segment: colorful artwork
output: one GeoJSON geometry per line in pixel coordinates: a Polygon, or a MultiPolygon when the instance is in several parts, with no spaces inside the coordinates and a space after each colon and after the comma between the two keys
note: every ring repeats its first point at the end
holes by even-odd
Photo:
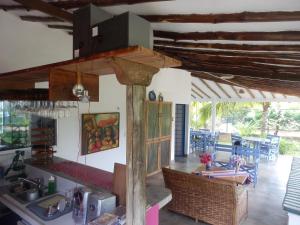
{"type": "Polygon", "coordinates": [[[82,116],[82,155],[93,153],[119,147],[119,112],[113,113],[106,113],[84,114],[82,116]]]}

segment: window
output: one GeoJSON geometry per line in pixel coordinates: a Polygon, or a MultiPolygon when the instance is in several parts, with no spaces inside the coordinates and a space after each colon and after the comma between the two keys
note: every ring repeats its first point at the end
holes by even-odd
{"type": "Polygon", "coordinates": [[[4,150],[11,149],[21,148],[30,146],[30,115],[22,113],[16,112],[13,102],[4,101],[0,101],[0,150],[4,150]]]}

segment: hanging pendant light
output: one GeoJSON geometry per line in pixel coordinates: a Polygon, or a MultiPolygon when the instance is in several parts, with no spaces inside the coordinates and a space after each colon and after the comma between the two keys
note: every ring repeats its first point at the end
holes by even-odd
{"type": "Polygon", "coordinates": [[[74,96],[76,96],[80,101],[84,103],[88,103],[90,98],[90,96],[88,96],[88,90],[85,90],[84,86],[82,85],[81,78],[81,74],[78,69],[78,65],[77,67],[77,75],[76,73],[77,82],[73,87],[72,91],[74,96]]]}
{"type": "Polygon", "coordinates": [[[84,90],[85,90],[81,82],[81,75],[77,67],[77,72],[76,79],[77,77],[77,82],[73,87],[72,91],[74,96],[77,96],[75,97],[79,98],[84,95],[84,90]]]}

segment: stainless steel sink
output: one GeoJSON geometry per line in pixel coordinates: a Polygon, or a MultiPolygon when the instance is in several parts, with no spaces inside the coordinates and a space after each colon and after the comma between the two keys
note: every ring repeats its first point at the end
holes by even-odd
{"type": "Polygon", "coordinates": [[[48,196],[47,189],[47,187],[43,185],[40,181],[36,181],[23,178],[16,182],[15,182],[8,186],[8,194],[12,197],[18,201],[23,204],[26,204],[46,196],[48,196]]]}

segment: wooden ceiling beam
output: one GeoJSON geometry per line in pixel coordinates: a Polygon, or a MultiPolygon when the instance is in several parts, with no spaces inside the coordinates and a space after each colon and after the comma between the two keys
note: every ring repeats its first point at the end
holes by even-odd
{"type": "Polygon", "coordinates": [[[7,5],[2,4],[0,5],[0,9],[1,9],[5,11],[21,10],[23,10],[30,11],[31,9],[22,5],[7,5]]]}
{"type": "Polygon", "coordinates": [[[156,23],[160,22],[177,23],[211,23],[215,24],[220,23],[234,23],[257,22],[269,22],[292,21],[300,21],[300,11],[275,11],[273,12],[246,12],[226,14],[180,14],[158,15],[141,15],[146,19],[151,22],[156,22],[156,23]]]}
{"type": "MultiPolygon", "coordinates": [[[[178,59],[182,61],[183,65],[181,68],[186,70],[193,71],[193,70],[198,71],[217,73],[235,75],[248,77],[273,79],[280,80],[299,81],[300,79],[299,75],[300,71],[300,67],[280,67],[272,65],[239,65],[239,63],[233,63],[231,62],[226,64],[219,61],[213,62],[206,61],[197,59],[197,54],[190,54],[190,57],[184,57],[186,52],[180,51],[176,54],[170,53],[165,51],[161,51],[165,54],[178,59]]],[[[191,52],[187,52],[188,54],[191,52]]]]}
{"type": "Polygon", "coordinates": [[[230,98],[232,97],[228,94],[230,93],[226,93],[228,92],[217,82],[214,82],[217,87],[229,98],[230,98]]]}
{"type": "Polygon", "coordinates": [[[154,30],[154,36],[156,37],[170,39],[178,41],[179,40],[195,40],[193,41],[202,40],[227,40],[248,41],[300,41],[300,31],[289,31],[267,32],[212,32],[195,32],[183,33],[166,31],[154,30]]]}
{"type": "Polygon", "coordinates": [[[248,94],[254,99],[255,99],[255,96],[249,88],[245,88],[248,94]]]}
{"type": "Polygon", "coordinates": [[[186,48],[200,48],[217,50],[218,49],[238,51],[281,51],[285,52],[287,51],[300,52],[300,45],[260,45],[238,44],[231,44],[209,43],[205,43],[183,42],[173,41],[163,40],[154,40],[154,44],[157,45],[186,48]]]}
{"type": "Polygon", "coordinates": [[[204,55],[202,54],[220,56],[244,57],[265,58],[275,58],[280,59],[278,58],[296,60],[300,60],[300,52],[292,53],[272,52],[254,52],[226,51],[213,50],[193,49],[188,49],[178,48],[159,46],[154,46],[154,50],[162,52],[174,54],[178,53],[180,55],[184,54],[191,55],[191,54],[198,55],[204,55]]]}
{"type": "Polygon", "coordinates": [[[261,91],[263,90],[259,90],[259,92],[264,99],[266,98],[265,94],[261,91]]]}
{"type": "Polygon", "coordinates": [[[231,79],[227,80],[222,79],[219,77],[225,74],[212,73],[208,73],[199,71],[192,71],[192,76],[217,82],[222,83],[233,86],[240,86],[244,88],[246,88],[265,91],[277,93],[286,94],[285,95],[300,96],[300,82],[284,81],[280,81],[265,79],[254,79],[249,77],[245,77],[235,76],[231,79]]]}
{"type": "Polygon", "coordinates": [[[24,6],[24,7],[34,9],[42,12],[47,14],[61,19],[68,22],[73,22],[73,17],[72,13],[70,13],[45,2],[41,0],[13,0],[24,6]]]}
{"type": "Polygon", "coordinates": [[[276,98],[273,92],[270,92],[271,95],[274,100],[276,98]]]}
{"type": "MultiPolygon", "coordinates": [[[[279,74],[291,76],[296,75],[300,73],[300,66],[290,66],[277,64],[277,65],[272,64],[272,65],[264,63],[248,62],[250,63],[244,62],[240,62],[237,60],[232,59],[232,62],[228,61],[221,61],[221,60],[218,62],[206,60],[201,60],[196,57],[194,59],[189,57],[183,57],[185,56],[179,57],[179,58],[186,63],[183,65],[191,65],[198,64],[199,66],[203,65],[204,66],[214,66],[218,67],[222,66],[227,67],[231,67],[241,69],[258,71],[275,74],[277,73],[279,74]]],[[[272,77],[275,79],[282,79],[280,78],[272,77]]],[[[292,78],[293,81],[296,78],[292,78]]],[[[173,57],[177,57],[179,56],[175,56],[173,57]]]]}
{"type": "Polygon", "coordinates": [[[212,89],[210,85],[204,80],[200,78],[199,80],[205,85],[203,86],[205,86],[216,96],[220,99],[221,99],[221,97],[216,91],[212,89]]]}
{"type": "Polygon", "coordinates": [[[210,96],[199,88],[196,84],[192,82],[192,87],[193,87],[201,93],[203,94],[201,95],[208,97],[206,98],[211,98],[211,96],[210,96]]]}
{"type": "MultiPolygon", "coordinates": [[[[142,3],[155,2],[170,1],[174,1],[172,0],[68,0],[64,1],[58,1],[48,2],[49,5],[56,7],[60,9],[70,9],[79,8],[86,5],[91,3],[95,5],[103,7],[107,6],[126,5],[138,4],[142,3]]],[[[17,10],[28,10],[34,9],[34,8],[26,6],[27,5],[8,5],[0,4],[0,9],[2,9],[6,11],[17,10]]],[[[28,1],[27,0],[24,0],[24,1],[28,1]]],[[[28,0],[29,1],[31,1],[32,0],[28,0]]]]}
{"type": "Polygon", "coordinates": [[[192,58],[190,59],[196,60],[196,59],[202,62],[212,63],[223,64],[230,64],[237,65],[235,64],[241,65],[258,67],[261,66],[267,68],[287,68],[284,66],[289,66],[289,68],[299,68],[300,66],[300,60],[287,59],[277,58],[273,57],[275,58],[254,57],[246,55],[244,56],[230,56],[222,55],[221,51],[219,55],[209,54],[204,54],[190,53],[187,51],[179,51],[178,54],[174,52],[173,54],[174,56],[178,56],[178,55],[187,59],[192,58]]]}
{"type": "Polygon", "coordinates": [[[48,16],[20,16],[21,19],[25,21],[34,22],[63,22],[63,20],[56,17],[48,16]]]}
{"type": "Polygon", "coordinates": [[[73,30],[73,26],[63,25],[54,25],[51,24],[47,25],[49,28],[58,29],[60,29],[68,31],[73,30]]]}
{"type": "Polygon", "coordinates": [[[202,95],[192,88],[191,91],[200,98],[203,99],[203,96],[202,95]]]}
{"type": "Polygon", "coordinates": [[[126,5],[130,5],[137,4],[153,2],[171,1],[173,0],[66,0],[64,1],[60,1],[52,2],[51,4],[57,7],[67,9],[79,8],[91,3],[97,6],[105,7],[106,6],[126,5]]]}
{"type": "Polygon", "coordinates": [[[178,68],[183,69],[190,71],[198,71],[216,73],[226,74],[231,75],[235,75],[244,77],[261,78],[276,80],[287,81],[300,81],[299,72],[297,73],[285,71],[281,71],[263,70],[259,68],[250,68],[237,66],[212,64],[205,64],[200,62],[194,63],[196,62],[191,62],[184,59],[180,59],[184,65],[178,68]]]}
{"type": "Polygon", "coordinates": [[[239,99],[243,98],[241,96],[234,86],[231,85],[232,90],[233,90],[239,99]]]}

